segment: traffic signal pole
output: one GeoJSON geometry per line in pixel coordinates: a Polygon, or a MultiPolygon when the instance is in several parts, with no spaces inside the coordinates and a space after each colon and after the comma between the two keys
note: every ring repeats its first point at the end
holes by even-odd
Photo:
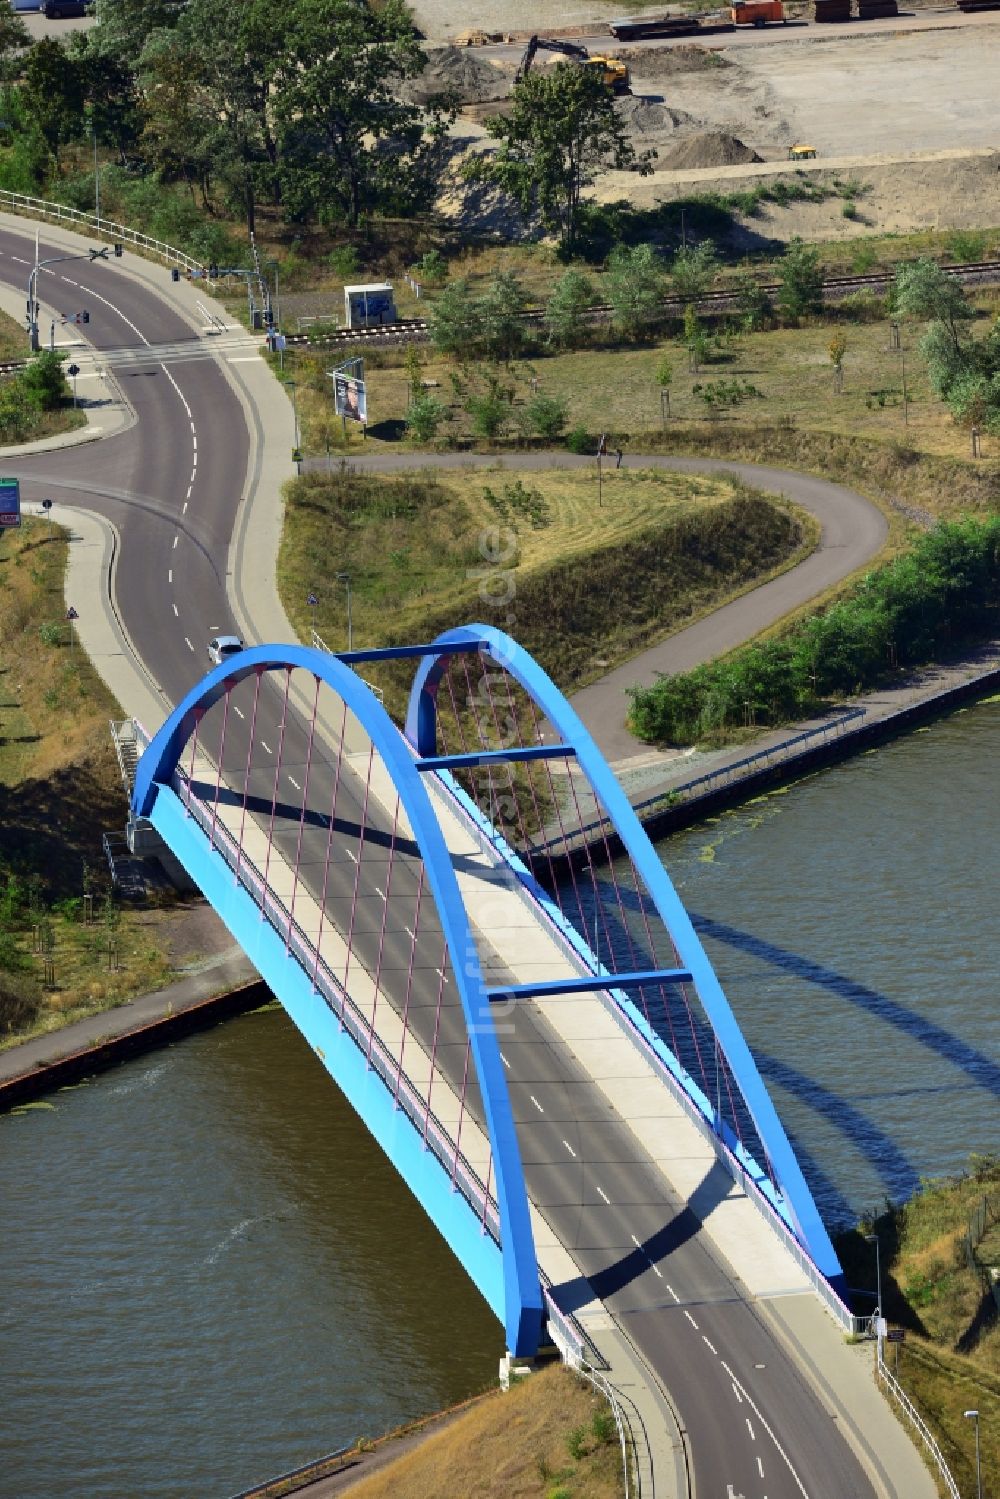
{"type": "MultiPolygon", "coordinates": [[[[27,293],[27,330],[29,338],[29,349],[32,354],[40,352],[39,321],[39,304],[37,300],[37,284],[38,274],[41,269],[56,263],[83,260],[107,260],[112,247],[106,246],[99,250],[90,249],[87,253],[50,257],[43,260],[38,260],[38,247],[36,238],[36,257],[34,265],[29,273],[27,293]]],[[[116,242],[113,247],[115,257],[121,257],[124,247],[116,242]]]]}

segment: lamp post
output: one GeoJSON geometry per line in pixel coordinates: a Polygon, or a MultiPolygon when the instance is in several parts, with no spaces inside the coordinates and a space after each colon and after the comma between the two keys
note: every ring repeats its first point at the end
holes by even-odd
{"type": "Polygon", "coordinates": [[[982,1499],[981,1468],[981,1459],[979,1425],[979,1413],[978,1409],[963,1411],[964,1418],[973,1420],[975,1428],[976,1481],[977,1499],[982,1499]]]}
{"type": "Polygon", "coordinates": [[[341,572],[336,575],[337,579],[345,584],[346,594],[347,618],[347,627],[348,637],[347,648],[349,652],[353,649],[353,637],[351,595],[350,576],[345,572],[341,572]]]}
{"type": "Polygon", "coordinates": [[[876,1332],[880,1348],[881,1346],[882,1308],[882,1289],[880,1259],[880,1242],[877,1234],[865,1235],[866,1242],[875,1245],[876,1254],[877,1302],[875,1311],[876,1325],[876,1332]]]}

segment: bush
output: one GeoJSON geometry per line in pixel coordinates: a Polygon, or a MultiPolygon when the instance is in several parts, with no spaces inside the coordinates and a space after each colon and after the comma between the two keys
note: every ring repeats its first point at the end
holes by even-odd
{"type": "Polygon", "coordinates": [[[336,246],[328,255],[328,264],[338,278],[347,283],[351,282],[357,277],[361,270],[361,263],[357,248],[352,245],[336,246]]]}
{"type": "Polygon", "coordinates": [[[427,442],[434,437],[447,414],[446,406],[432,395],[425,394],[412,401],[406,416],[407,433],[419,442],[427,442]]]}
{"type": "Polygon", "coordinates": [[[493,439],[501,433],[510,414],[510,403],[503,395],[493,391],[469,396],[464,407],[472,420],[472,428],[475,435],[488,439],[493,439]]]}
{"type": "Polygon", "coordinates": [[[433,249],[425,253],[415,268],[416,277],[418,281],[434,284],[442,284],[447,280],[448,272],[448,265],[446,260],[439,250],[433,249]]]}
{"type": "Polygon", "coordinates": [[[594,452],[595,443],[593,438],[587,429],[581,425],[577,425],[567,434],[565,439],[566,447],[573,453],[583,455],[594,452]]]}
{"type": "Polygon", "coordinates": [[[42,1001],[41,989],[29,975],[0,970],[0,1034],[9,1036],[28,1028],[38,1016],[42,1001]]]}
{"type": "Polygon", "coordinates": [[[570,1455],[574,1460],[578,1461],[586,1455],[587,1449],[587,1429],[583,1426],[577,1426],[567,1436],[567,1445],[570,1455]]]}
{"type": "Polygon", "coordinates": [[[560,398],[537,393],[529,403],[526,409],[526,413],[534,431],[541,437],[553,439],[559,436],[564,432],[568,418],[568,409],[565,401],[560,398]]]}
{"type": "Polygon", "coordinates": [[[929,660],[939,648],[952,648],[958,639],[983,639],[996,631],[995,600],[1000,590],[1000,515],[940,524],[919,538],[910,552],[869,574],[853,594],[793,628],[785,637],[751,645],[720,661],[657,682],[651,689],[633,689],[630,723],[641,738],[655,742],[687,742],[745,723],[748,711],[753,722],[777,723],[818,707],[824,700],[869,688],[889,673],[891,661],[904,669],[929,660]]]}
{"type": "Polygon", "coordinates": [[[601,1444],[609,1444],[615,1442],[618,1435],[617,1424],[613,1413],[606,1409],[597,1409],[592,1416],[591,1431],[594,1438],[601,1444]]]}
{"type": "Polygon", "coordinates": [[[796,322],[803,317],[821,310],[823,303],[823,279],[818,250],[805,244],[799,239],[791,239],[779,267],[779,283],[778,304],[783,315],[791,321],[796,322]]]}
{"type": "Polygon", "coordinates": [[[46,411],[56,409],[71,395],[63,370],[64,355],[46,349],[35,356],[20,376],[20,384],[30,400],[36,401],[39,409],[46,411]]]}

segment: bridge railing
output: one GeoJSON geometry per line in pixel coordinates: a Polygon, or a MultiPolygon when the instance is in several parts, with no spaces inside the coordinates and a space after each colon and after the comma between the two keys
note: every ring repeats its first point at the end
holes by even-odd
{"type": "Polygon", "coordinates": [[[877,1344],[876,1372],[878,1380],[882,1383],[890,1397],[895,1401],[918,1433],[939,1473],[943,1485],[950,1499],[961,1499],[960,1490],[947,1465],[938,1443],[918,1410],[889,1369],[883,1358],[883,1340],[879,1338],[877,1344]]]}
{"type": "Polygon", "coordinates": [[[173,790],[273,928],[281,938],[353,1040],[445,1170],[495,1242],[500,1245],[500,1224],[497,1203],[468,1158],[460,1153],[440,1118],[427,1106],[427,1102],[338,979],[284,903],[270,889],[259,870],[218,817],[193,791],[185,774],[178,767],[172,778],[173,790]]]}
{"type": "Polygon", "coordinates": [[[0,189],[0,208],[35,218],[51,219],[83,228],[147,251],[174,265],[189,271],[203,271],[202,263],[171,245],[100,215],[29,195],[0,189]]]}

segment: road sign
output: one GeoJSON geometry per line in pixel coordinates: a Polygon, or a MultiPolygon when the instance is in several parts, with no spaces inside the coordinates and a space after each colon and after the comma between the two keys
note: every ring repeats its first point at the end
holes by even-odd
{"type": "Polygon", "coordinates": [[[80,367],[75,364],[70,364],[67,368],[67,373],[71,378],[75,378],[80,372],[80,367]]]}
{"type": "Polygon", "coordinates": [[[73,606],[69,606],[66,612],[66,619],[70,621],[74,621],[79,618],[78,613],[73,606]]]}
{"type": "Polygon", "coordinates": [[[300,448],[296,447],[292,449],[292,461],[298,464],[302,462],[302,453],[300,448]]]}
{"type": "Polygon", "coordinates": [[[886,1336],[886,1341],[894,1343],[900,1343],[905,1341],[905,1330],[901,1328],[892,1328],[887,1331],[886,1336]]]}
{"type": "Polygon", "coordinates": [[[53,501],[49,498],[42,499],[41,505],[42,509],[47,513],[52,509],[53,501]]]}
{"type": "Polygon", "coordinates": [[[6,478],[0,477],[0,528],[12,528],[19,527],[21,523],[19,481],[17,478],[6,478]]]}
{"type": "Polygon", "coordinates": [[[318,599],[315,593],[309,592],[307,599],[307,604],[312,607],[316,607],[318,604],[318,599]]]}

